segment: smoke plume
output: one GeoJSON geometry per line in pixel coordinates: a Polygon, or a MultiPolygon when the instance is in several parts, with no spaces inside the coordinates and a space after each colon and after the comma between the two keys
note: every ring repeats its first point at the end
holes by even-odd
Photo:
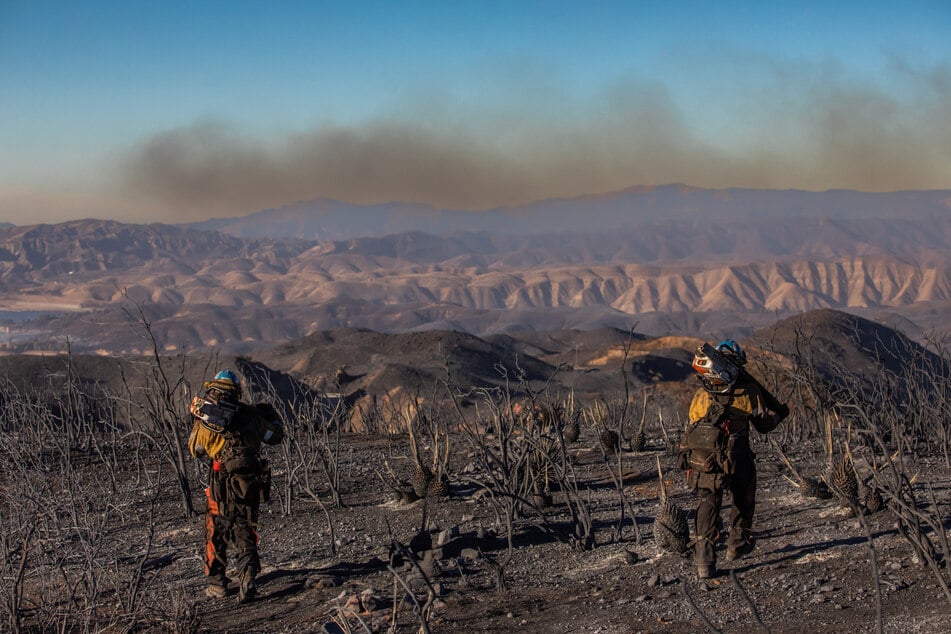
{"type": "Polygon", "coordinates": [[[325,124],[286,138],[261,140],[223,121],[207,120],[154,135],[128,151],[121,164],[121,187],[128,195],[162,206],[181,218],[233,215],[322,196],[363,204],[393,201],[422,202],[445,208],[476,209],[613,190],[635,185],[680,182],[701,187],[796,188],[819,190],[841,188],[875,191],[951,188],[951,69],[946,65],[922,73],[895,63],[893,71],[905,90],[899,96],[869,83],[844,81],[835,70],[772,68],[750,86],[737,86],[706,96],[722,113],[704,118],[703,107],[690,109],[673,99],[662,83],[626,80],[583,104],[545,86],[544,98],[532,99],[533,85],[524,85],[515,106],[418,103],[398,113],[356,125],[325,124]]]}

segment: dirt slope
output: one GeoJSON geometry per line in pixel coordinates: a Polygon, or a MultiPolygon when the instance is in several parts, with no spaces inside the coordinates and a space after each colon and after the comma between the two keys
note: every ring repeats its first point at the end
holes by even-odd
{"type": "MultiPolygon", "coordinates": [[[[624,453],[625,492],[637,522],[636,532],[628,514],[619,543],[611,538],[618,519],[616,496],[592,433],[587,431],[573,451],[584,466],[580,477],[591,486],[598,547],[581,552],[525,523],[517,533],[513,559],[506,569],[507,591],[497,591],[493,563],[504,556],[504,540],[477,536],[493,523],[491,510],[473,488],[460,487],[447,499],[430,502],[425,509],[434,541],[447,529],[455,536],[437,555],[435,567],[426,567],[437,592],[430,624],[432,632],[664,632],[695,633],[705,629],[700,613],[722,632],[761,632],[744,595],[751,600],[759,617],[771,632],[873,632],[876,619],[876,589],[867,542],[856,518],[835,502],[805,498],[782,476],[776,458],[760,446],[760,485],[756,520],[757,548],[748,558],[727,564],[720,549],[721,575],[710,581],[697,581],[689,558],[658,550],[651,529],[658,502],[658,485],[653,466],[658,454],[668,466],[668,486],[675,500],[690,509],[694,501],[653,432],[647,453],[624,453]]],[[[349,604],[371,631],[386,631],[392,621],[395,575],[387,569],[391,535],[406,544],[418,530],[424,503],[394,504],[373,473],[381,455],[406,451],[385,438],[346,437],[349,454],[344,466],[345,509],[330,509],[339,552],[332,554],[326,521],[314,503],[299,502],[293,515],[284,517],[275,501],[265,508],[260,526],[263,567],[258,601],[240,607],[233,595],[225,599],[204,599],[200,560],[201,520],[180,518],[170,498],[160,514],[158,560],[168,561],[156,574],[156,589],[184,583],[194,625],[200,632],[337,632],[332,623],[343,621],[338,608],[349,604]],[[362,593],[371,593],[374,602],[355,603],[362,593]]],[[[915,562],[911,550],[896,531],[889,512],[868,516],[873,532],[886,632],[939,632],[951,627],[951,610],[929,572],[915,562]]],[[[951,501],[948,470],[922,460],[941,505],[951,501]]],[[[819,447],[809,445],[790,454],[801,468],[816,470],[819,447]]],[[[397,609],[398,632],[415,632],[420,623],[408,604],[397,609]]],[[[399,577],[419,593],[424,587],[417,571],[397,566],[399,577]]],[[[567,516],[558,495],[549,516],[555,526],[567,516]]],[[[363,630],[352,612],[347,622],[354,632],[363,630]]],[[[408,463],[390,458],[396,469],[408,473],[408,463]]],[[[398,585],[395,595],[401,599],[407,593],[398,585]]]]}

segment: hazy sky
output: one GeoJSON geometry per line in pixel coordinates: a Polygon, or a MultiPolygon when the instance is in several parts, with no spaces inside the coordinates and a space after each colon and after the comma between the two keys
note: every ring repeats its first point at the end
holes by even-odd
{"type": "Polygon", "coordinates": [[[545,2],[509,1],[184,2],[0,0],[0,220],[26,224],[89,217],[168,222],[245,213],[321,196],[356,202],[417,201],[450,208],[473,209],[673,182],[705,187],[844,188],[875,190],[951,188],[951,2],[846,1],[740,2],[545,2]]]}

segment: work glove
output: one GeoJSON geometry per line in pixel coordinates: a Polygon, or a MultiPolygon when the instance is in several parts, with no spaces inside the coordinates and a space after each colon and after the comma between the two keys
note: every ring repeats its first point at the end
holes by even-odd
{"type": "Polygon", "coordinates": [[[788,404],[782,403],[774,414],[776,425],[783,420],[789,415],[790,411],[788,404]]]}

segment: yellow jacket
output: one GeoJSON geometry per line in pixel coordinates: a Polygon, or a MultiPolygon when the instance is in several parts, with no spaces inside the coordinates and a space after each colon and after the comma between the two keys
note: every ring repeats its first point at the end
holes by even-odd
{"type": "Polygon", "coordinates": [[[220,433],[210,428],[199,418],[195,417],[193,427],[188,443],[189,452],[196,457],[206,455],[217,461],[225,461],[236,454],[257,454],[263,444],[279,444],[283,439],[284,432],[275,412],[269,406],[251,405],[240,403],[227,432],[220,433]]]}
{"type": "Polygon", "coordinates": [[[193,428],[188,443],[188,447],[191,454],[196,457],[208,456],[215,460],[219,457],[226,442],[224,435],[213,431],[203,425],[200,419],[195,418],[193,428]]]}
{"type": "MultiPolygon", "coordinates": [[[[743,432],[749,429],[750,424],[766,423],[778,415],[781,419],[789,410],[746,372],[742,370],[733,389],[732,398],[726,406],[726,415],[731,433],[743,432]]],[[[718,397],[701,388],[696,391],[690,405],[688,413],[689,423],[693,423],[705,417],[711,402],[718,397]]],[[[726,395],[720,397],[725,401],[726,395]]]]}

